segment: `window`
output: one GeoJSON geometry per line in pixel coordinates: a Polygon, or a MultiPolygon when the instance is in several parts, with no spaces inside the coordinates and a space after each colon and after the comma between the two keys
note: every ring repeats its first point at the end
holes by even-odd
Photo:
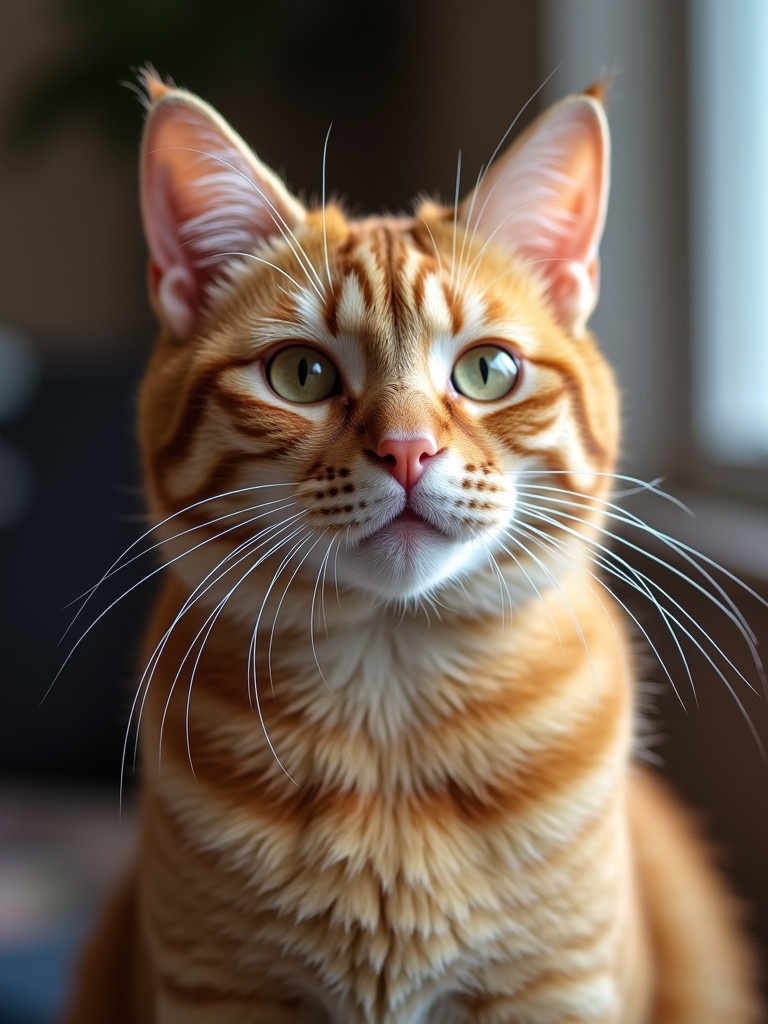
{"type": "Polygon", "coordinates": [[[734,465],[753,464],[768,460],[768,122],[765,115],[768,110],[768,5],[762,0],[743,0],[729,5],[717,0],[699,0],[689,8],[691,149],[690,172],[692,195],[691,219],[694,362],[694,434],[705,454],[717,462],[734,465]]]}

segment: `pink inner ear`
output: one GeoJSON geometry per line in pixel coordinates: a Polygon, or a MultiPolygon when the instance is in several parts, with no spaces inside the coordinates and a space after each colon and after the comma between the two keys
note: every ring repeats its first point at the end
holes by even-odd
{"type": "Polygon", "coordinates": [[[474,197],[465,198],[460,209],[471,230],[475,221],[478,229],[506,249],[524,256],[545,280],[552,309],[567,329],[580,334],[597,300],[599,273],[598,249],[604,225],[609,184],[609,138],[603,107],[589,96],[576,96],[562,102],[538,120],[510,150],[491,168],[474,197]]]}
{"type": "Polygon", "coordinates": [[[151,258],[150,288],[157,313],[178,338],[189,337],[199,324],[209,285],[235,257],[253,252],[269,238],[293,228],[304,216],[304,211],[273,173],[266,168],[212,109],[190,94],[169,90],[151,110],[145,132],[142,156],[142,212],[151,258]]]}

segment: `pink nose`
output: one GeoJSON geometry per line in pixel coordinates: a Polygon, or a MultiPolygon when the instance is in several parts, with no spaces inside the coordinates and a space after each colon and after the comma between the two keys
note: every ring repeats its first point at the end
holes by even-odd
{"type": "Polygon", "coordinates": [[[404,440],[385,436],[379,444],[376,454],[382,459],[387,469],[408,493],[424,473],[428,460],[438,452],[437,442],[430,434],[404,440]]]}

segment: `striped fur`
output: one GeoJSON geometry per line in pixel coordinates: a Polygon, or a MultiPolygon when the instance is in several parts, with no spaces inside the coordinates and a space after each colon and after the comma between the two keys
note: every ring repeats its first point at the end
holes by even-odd
{"type": "Polygon", "coordinates": [[[693,835],[657,784],[629,764],[633,738],[633,661],[623,614],[594,575],[593,543],[604,521],[618,446],[617,388],[585,325],[597,295],[597,251],[607,196],[607,128],[598,97],[566,99],[525,134],[454,211],[425,202],[412,217],[350,220],[334,205],[307,212],[202,101],[148,78],[150,109],[144,152],[144,212],[151,253],[150,291],[163,329],[141,393],[140,428],[148,496],[168,573],[149,631],[136,703],[143,757],[140,847],[136,866],[85,959],[71,1023],[243,1024],[324,1021],[351,1024],[577,1024],[744,1024],[757,1020],[745,948],[693,835]],[[282,398],[270,385],[271,361],[289,345],[309,345],[335,364],[341,379],[328,399],[308,404],[282,398]],[[454,382],[456,361],[479,345],[497,345],[520,370],[509,394],[490,402],[462,396],[454,382]],[[429,437],[414,487],[404,485],[392,470],[406,444],[429,437]],[[554,488],[573,518],[532,514],[532,496],[554,488]]]}

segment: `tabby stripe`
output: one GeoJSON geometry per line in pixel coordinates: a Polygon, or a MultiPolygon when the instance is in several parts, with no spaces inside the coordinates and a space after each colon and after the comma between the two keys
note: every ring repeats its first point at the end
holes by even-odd
{"type": "Polygon", "coordinates": [[[375,291],[367,270],[363,263],[353,257],[351,257],[342,263],[342,272],[343,276],[353,276],[357,279],[361,292],[365,306],[369,309],[373,309],[375,305],[375,291]]]}
{"type": "MultiPolygon", "coordinates": [[[[409,827],[418,829],[420,820],[440,821],[447,829],[456,821],[472,827],[488,827],[511,815],[522,815],[548,799],[568,790],[612,761],[608,752],[621,737],[620,700],[609,695],[600,701],[600,713],[576,724],[550,748],[538,753],[532,764],[520,764],[499,779],[479,778],[462,779],[446,778],[442,786],[428,784],[418,791],[397,793],[394,798],[401,806],[409,827]]],[[[392,796],[347,789],[320,780],[297,791],[291,783],[266,788],[261,770],[250,770],[238,762],[232,763],[229,753],[209,739],[206,729],[190,722],[190,740],[196,779],[221,801],[240,810],[247,806],[252,814],[274,826],[299,825],[310,820],[316,825],[322,819],[339,822],[372,820],[373,816],[386,819],[392,814],[392,796]]],[[[170,755],[180,768],[188,764],[186,738],[181,728],[167,731],[162,756],[170,755]]],[[[315,730],[305,729],[293,738],[296,748],[304,741],[308,750],[316,744],[315,730]]],[[[455,719],[453,729],[462,732],[462,719],[455,719]]]]}
{"type": "MultiPolygon", "coordinates": [[[[279,411],[255,398],[236,393],[225,387],[217,386],[212,393],[212,397],[221,410],[230,418],[229,429],[249,439],[264,442],[272,440],[274,435],[279,435],[280,447],[273,447],[272,453],[281,453],[288,447],[307,435],[307,420],[299,414],[280,409],[279,411]]],[[[260,450],[259,455],[266,457],[265,453],[260,450]]]]}
{"type": "Polygon", "coordinates": [[[160,476],[176,465],[186,457],[196,439],[200,426],[200,414],[214,385],[213,377],[203,376],[194,382],[189,392],[183,396],[183,411],[174,426],[173,431],[169,439],[157,447],[153,454],[152,463],[156,474],[160,476]]]}
{"type": "MultiPolygon", "coordinates": [[[[285,448],[282,443],[255,454],[233,452],[222,455],[210,470],[207,476],[192,490],[181,494],[171,493],[168,482],[162,476],[154,482],[160,501],[166,509],[185,508],[184,521],[194,523],[207,522],[210,518],[218,495],[225,494],[236,487],[241,479],[244,471],[249,464],[258,464],[282,454],[285,448]]],[[[287,488],[277,488],[273,491],[264,489],[253,493],[261,495],[260,501],[277,497],[287,492],[287,488]]],[[[250,504],[247,492],[240,496],[241,503],[246,506],[250,504]]]]}
{"type": "Polygon", "coordinates": [[[183,411],[172,430],[171,436],[156,449],[153,463],[160,473],[168,466],[176,464],[188,455],[190,448],[195,440],[200,426],[200,414],[211,392],[219,386],[219,380],[222,375],[234,368],[251,365],[258,360],[252,351],[239,356],[231,355],[198,369],[196,378],[182,398],[183,411]]]}
{"type": "Polygon", "coordinates": [[[570,403],[578,426],[582,443],[589,454],[599,460],[602,465],[607,461],[606,449],[598,440],[592,429],[585,403],[585,397],[577,381],[573,379],[568,370],[559,363],[540,357],[527,356],[528,360],[534,365],[544,367],[556,373],[563,381],[563,387],[571,399],[570,403]]]}

